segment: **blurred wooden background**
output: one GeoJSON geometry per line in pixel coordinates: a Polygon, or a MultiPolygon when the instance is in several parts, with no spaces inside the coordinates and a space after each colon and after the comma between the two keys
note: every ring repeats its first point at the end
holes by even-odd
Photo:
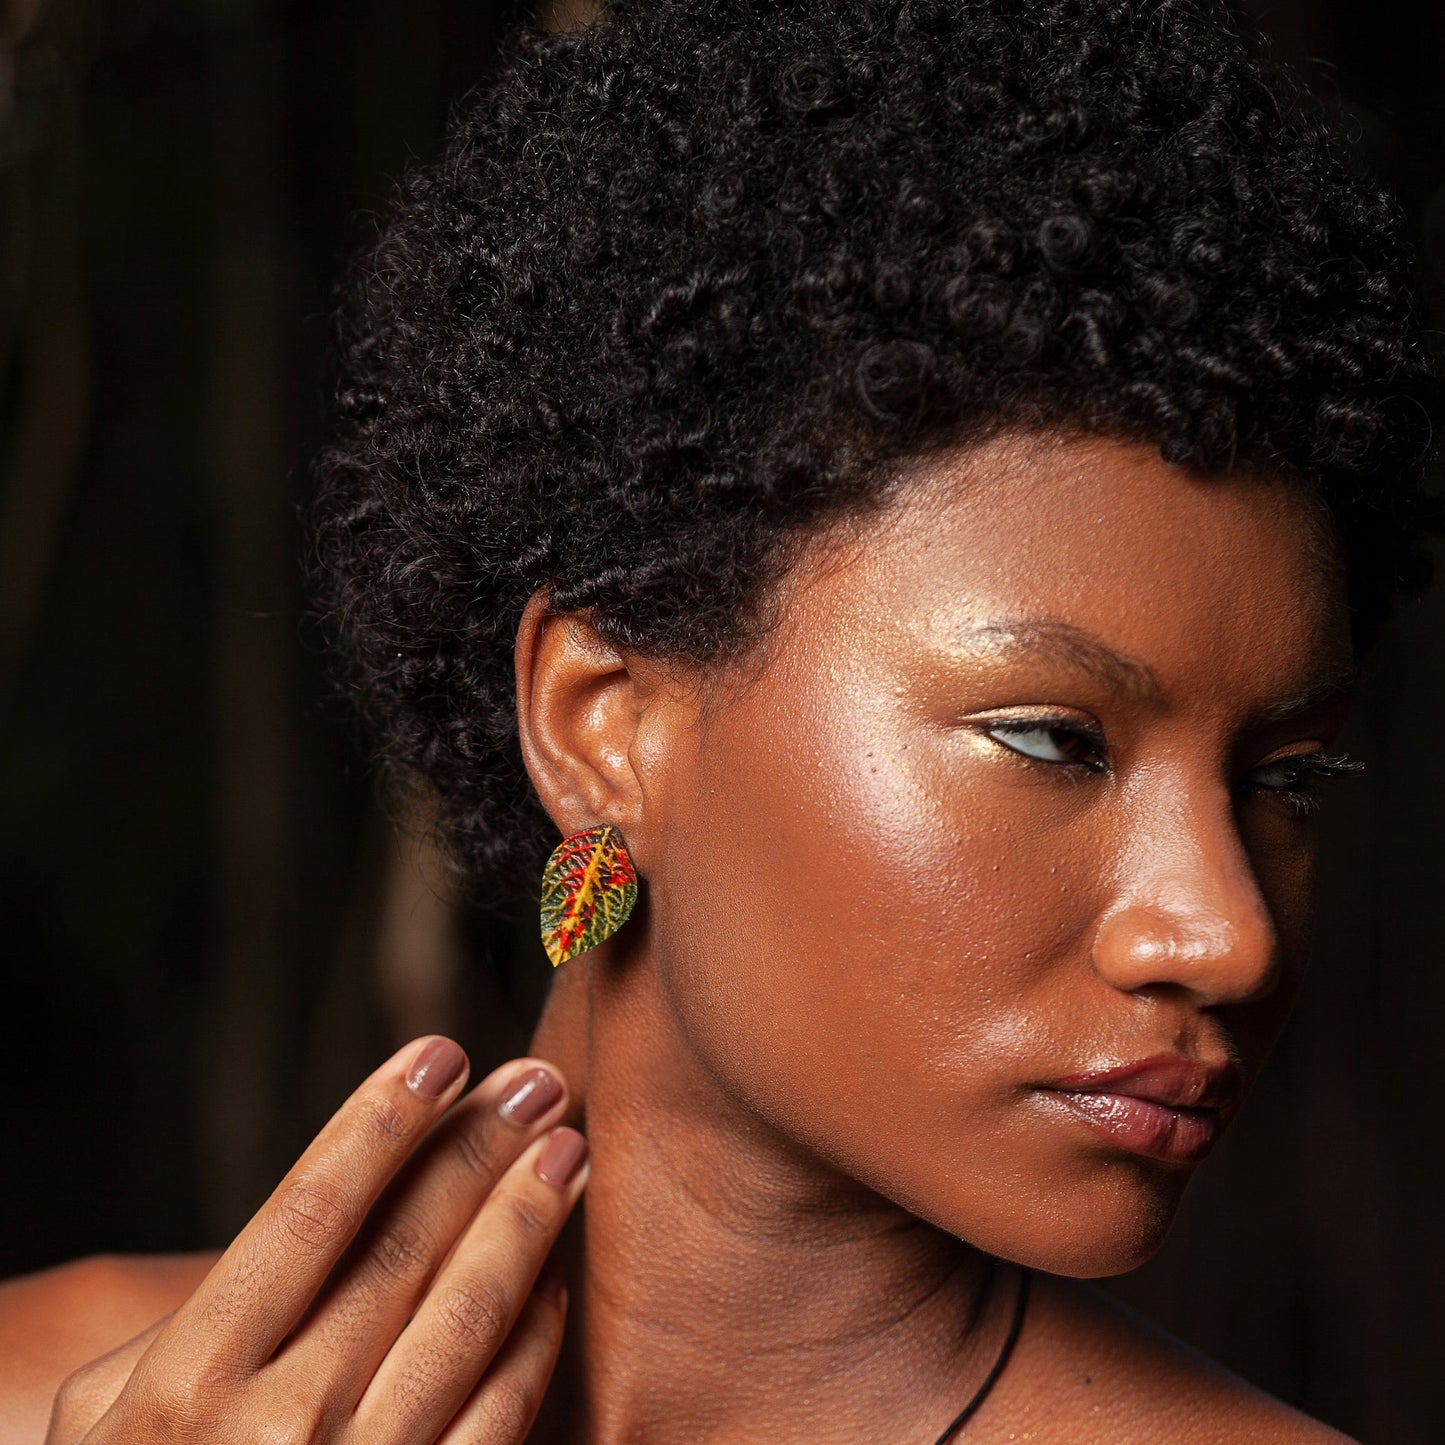
{"type": "MultiPolygon", "coordinates": [[[[396,1041],[429,1028],[456,1033],[485,1065],[520,1047],[547,976],[529,918],[503,924],[456,910],[436,862],[384,823],[346,721],[328,700],[301,619],[297,511],[320,424],[329,295],[340,261],[409,158],[434,152],[450,101],[486,76],[507,7],[492,0],[0,0],[0,950],[9,1092],[0,1111],[0,1275],[93,1251],[180,1249],[224,1241],[353,1083],[396,1041]]],[[[1440,898],[1445,889],[1445,587],[1401,616],[1376,658],[1350,744],[1372,767],[1332,799],[1315,975],[1254,1106],[1199,1178],[1160,1259],[1114,1288],[1247,1376],[1368,1441],[1431,1445],[1445,1438],[1437,1365],[1445,1350],[1436,1061],[1445,1007],[1440,898]]],[[[1360,163],[1396,188],[1410,210],[1437,309],[1445,275],[1445,7],[1386,0],[1274,0],[1258,14],[1275,45],[1345,107],[1360,163]]]]}

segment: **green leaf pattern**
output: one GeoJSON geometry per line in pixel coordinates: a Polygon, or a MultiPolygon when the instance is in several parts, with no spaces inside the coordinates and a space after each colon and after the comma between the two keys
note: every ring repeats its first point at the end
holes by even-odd
{"type": "Polygon", "coordinates": [[[606,824],[568,836],[553,852],[545,869],[541,902],[541,932],[543,944],[554,967],[594,947],[613,935],[628,919],[638,896],[638,876],[620,832],[614,825],[606,824]]]}

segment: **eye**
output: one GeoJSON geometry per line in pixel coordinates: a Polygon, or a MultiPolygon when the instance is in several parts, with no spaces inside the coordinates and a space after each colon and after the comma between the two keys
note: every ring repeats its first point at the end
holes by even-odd
{"type": "Polygon", "coordinates": [[[1104,739],[1096,731],[1074,721],[1033,719],[992,722],[984,731],[986,735],[1016,753],[1042,763],[1085,768],[1092,773],[1106,770],[1104,739]]]}
{"type": "Polygon", "coordinates": [[[1289,756],[1266,763],[1249,774],[1244,784],[1245,789],[1279,795],[1300,814],[1310,814],[1320,806],[1319,787],[1325,780],[1356,774],[1363,770],[1364,764],[1345,755],[1332,756],[1321,752],[1289,756]]]}

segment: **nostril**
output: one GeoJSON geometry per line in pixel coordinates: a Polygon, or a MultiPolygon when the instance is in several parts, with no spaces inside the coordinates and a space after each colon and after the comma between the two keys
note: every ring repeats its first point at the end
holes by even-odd
{"type": "Polygon", "coordinates": [[[1245,1001],[1271,992],[1277,976],[1277,949],[1274,929],[1266,913],[1253,905],[1233,909],[1228,917],[1216,909],[1136,904],[1114,910],[1100,921],[1093,952],[1095,966],[1100,975],[1122,991],[1136,992],[1163,984],[1187,988],[1210,1004],[1245,1001]]]}
{"type": "Polygon", "coordinates": [[[1159,910],[1135,905],[1118,909],[1105,916],[1100,924],[1094,947],[1094,958],[1099,971],[1118,987],[1131,991],[1164,980],[1179,952],[1179,941],[1168,915],[1159,910]]]}
{"type": "Polygon", "coordinates": [[[1129,968],[1152,972],[1166,966],[1180,954],[1180,942],[1169,929],[1160,926],[1159,920],[1130,919],[1120,931],[1118,946],[1125,956],[1124,961],[1129,968]]]}

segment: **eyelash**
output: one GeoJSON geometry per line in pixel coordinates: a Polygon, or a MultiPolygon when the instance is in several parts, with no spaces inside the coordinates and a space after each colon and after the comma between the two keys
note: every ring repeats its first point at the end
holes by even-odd
{"type": "MultiPolygon", "coordinates": [[[[1024,761],[1047,767],[1097,774],[1108,771],[1106,742],[1101,733],[1072,719],[1046,718],[1000,720],[985,728],[982,734],[1024,761]],[[1101,757],[1095,761],[1041,759],[998,738],[999,733],[1025,734],[1038,732],[1058,733],[1084,741],[1101,757]]],[[[1293,774],[1292,784],[1281,787],[1243,782],[1245,790],[1278,796],[1300,815],[1311,814],[1319,808],[1321,801],[1316,788],[1324,781],[1357,774],[1364,769],[1364,763],[1342,754],[1311,753],[1276,759],[1260,768],[1289,768],[1293,774]]]]}

